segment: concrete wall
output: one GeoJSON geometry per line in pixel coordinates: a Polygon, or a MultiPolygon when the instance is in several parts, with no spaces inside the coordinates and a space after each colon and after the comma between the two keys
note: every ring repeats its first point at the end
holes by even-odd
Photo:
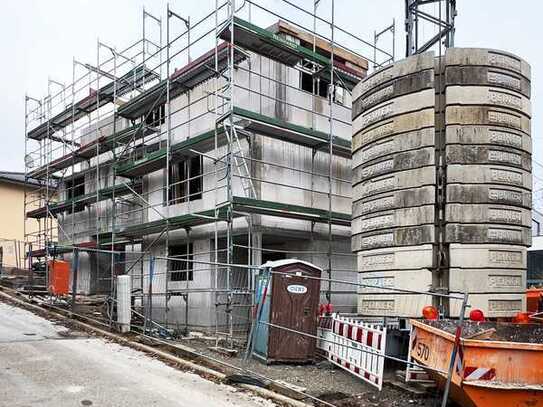
{"type": "MultiPolygon", "coordinates": [[[[91,237],[95,235],[97,230],[101,233],[110,232],[112,227],[113,211],[111,199],[87,204],[84,210],[71,214],[67,212],[61,213],[58,217],[60,226],[59,231],[59,243],[78,243],[91,241],[91,237]]],[[[140,210],[141,204],[136,197],[126,195],[127,200],[117,202],[114,221],[116,230],[118,230],[129,225],[142,222],[145,214],[140,210]]],[[[99,167],[99,190],[113,186],[113,174],[111,164],[101,164],[99,167]]],[[[95,171],[90,171],[84,174],[85,186],[85,194],[94,193],[97,186],[96,179],[97,175],[95,171]]],[[[118,176],[115,181],[115,185],[119,185],[124,182],[130,183],[130,180],[118,176]]],[[[60,195],[62,201],[67,199],[67,191],[63,188],[60,195]]]]}
{"type": "MultiPolygon", "coordinates": [[[[58,235],[58,241],[60,245],[68,245],[96,241],[96,233],[104,233],[111,232],[112,224],[115,223],[115,230],[143,221],[145,213],[141,211],[141,202],[132,196],[126,195],[124,200],[117,200],[114,218],[113,213],[112,199],[87,204],[83,210],[75,213],[63,212],[56,216],[59,222],[58,235]]],[[[78,292],[89,294],[101,294],[110,292],[111,276],[111,256],[107,254],[101,254],[81,251],[79,257],[78,292]]],[[[113,155],[110,151],[77,165],[76,171],[83,174],[85,189],[84,193],[89,194],[114,185],[112,164],[113,155]]],[[[97,137],[106,137],[113,134],[113,122],[112,117],[107,117],[94,124],[81,130],[81,145],[91,142],[97,137]]],[[[65,182],[59,189],[59,201],[68,200],[68,193],[65,182]]],[[[116,132],[128,127],[128,121],[120,118],[116,125],[116,132]]],[[[124,182],[130,182],[128,178],[117,177],[115,185],[119,185],[124,182]]],[[[71,254],[65,254],[65,259],[71,261],[71,254]]]]}
{"type": "MultiPolygon", "coordinates": [[[[248,160],[248,166],[253,168],[254,184],[259,199],[281,202],[323,209],[328,209],[328,154],[317,151],[313,163],[313,172],[325,175],[311,177],[307,172],[312,170],[312,149],[255,134],[251,146],[246,138],[241,138],[242,155],[298,169],[298,171],[266,164],[252,164],[248,160]]],[[[255,73],[249,73],[249,62],[245,61],[235,73],[236,91],[234,98],[236,106],[264,115],[307,127],[312,127],[311,94],[300,89],[300,72],[294,69],[256,54],[252,54],[250,70],[255,73]]],[[[211,80],[172,100],[172,143],[180,142],[188,138],[213,129],[215,117],[214,112],[208,112],[209,104],[213,104],[213,97],[204,97],[213,90],[214,84],[211,80]],[[194,104],[188,108],[189,101],[194,104]]],[[[154,209],[148,209],[148,220],[159,220],[163,216],[174,216],[186,213],[213,208],[216,200],[221,203],[227,199],[226,182],[222,181],[216,199],[214,190],[216,186],[213,162],[204,158],[203,199],[169,206],[164,205],[165,170],[158,170],[147,177],[147,194],[154,209]]],[[[332,181],[332,194],[343,196],[333,198],[333,211],[350,213],[350,160],[335,156],[333,161],[333,177],[341,178],[348,182],[332,181]]],[[[351,139],[350,110],[350,98],[346,96],[344,105],[334,104],[334,135],[346,139],[351,139]]],[[[318,130],[329,133],[329,108],[326,98],[316,97],[314,126],[318,130]]],[[[233,195],[245,196],[240,176],[245,175],[234,169],[232,190],[233,195]]],[[[306,227],[305,222],[288,221],[293,228],[306,227]]],[[[218,157],[227,154],[227,146],[217,149],[218,157]]],[[[162,125],[162,138],[166,137],[165,125],[162,125]]],[[[224,178],[224,171],[218,171],[218,178],[224,178]]]]}
{"type": "MultiPolygon", "coordinates": [[[[165,276],[169,271],[167,261],[159,258],[167,255],[163,241],[148,250],[151,255],[159,257],[155,261],[152,291],[153,305],[153,315],[156,320],[173,328],[185,328],[185,299],[180,295],[172,295],[167,303],[168,311],[166,312],[166,299],[164,295],[166,288],[171,292],[190,290],[188,298],[188,324],[191,329],[213,330],[216,322],[223,329],[227,327],[227,316],[224,306],[214,307],[217,302],[222,303],[226,302],[226,292],[220,292],[227,287],[227,269],[220,266],[217,272],[214,266],[205,263],[214,262],[214,243],[212,239],[191,239],[194,252],[193,281],[172,281],[165,276]],[[214,287],[220,291],[218,294],[210,291],[214,287]]],[[[329,242],[318,238],[314,240],[297,239],[279,232],[270,236],[261,232],[262,250],[258,249],[257,257],[265,258],[268,253],[278,254],[287,258],[295,258],[311,262],[321,268],[328,268],[328,262],[326,254],[329,242]]],[[[354,256],[349,254],[350,244],[348,239],[333,241],[333,251],[338,254],[332,256],[333,279],[356,282],[356,275],[353,271],[356,265],[354,256]]],[[[331,288],[332,293],[331,300],[336,310],[343,312],[356,312],[356,286],[334,282],[331,288]]],[[[239,330],[246,330],[249,313],[249,308],[239,304],[251,304],[251,295],[234,295],[233,302],[241,306],[235,307],[232,312],[234,326],[239,330]]],[[[254,273],[244,268],[232,267],[230,277],[230,288],[243,291],[251,287],[254,273]]],[[[249,264],[247,249],[237,247],[234,251],[232,263],[239,264],[249,264]]],[[[145,297],[144,304],[148,305],[149,283],[149,259],[144,260],[144,289],[145,297]]],[[[219,262],[226,263],[226,240],[222,237],[219,241],[219,262]]],[[[325,292],[328,288],[326,281],[321,283],[321,302],[326,302],[325,292]]],[[[243,236],[239,236],[234,240],[238,244],[247,245],[243,236]]],[[[186,239],[177,239],[169,244],[186,244],[186,239]]]]}

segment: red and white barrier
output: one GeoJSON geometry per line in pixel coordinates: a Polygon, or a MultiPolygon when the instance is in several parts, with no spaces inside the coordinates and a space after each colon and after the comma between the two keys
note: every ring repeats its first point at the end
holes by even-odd
{"type": "Polygon", "coordinates": [[[316,346],[322,350],[330,361],[381,390],[383,382],[385,348],[386,348],[386,328],[378,325],[368,324],[355,319],[334,315],[321,317],[318,332],[319,339],[316,346]]]}
{"type": "Polygon", "coordinates": [[[467,366],[464,371],[464,381],[485,380],[491,380],[495,378],[496,374],[494,368],[475,367],[471,367],[467,366]]]}

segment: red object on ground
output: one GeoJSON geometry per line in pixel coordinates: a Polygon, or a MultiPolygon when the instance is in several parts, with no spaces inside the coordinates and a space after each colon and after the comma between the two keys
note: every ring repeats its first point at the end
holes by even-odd
{"type": "Polygon", "coordinates": [[[48,262],[48,290],[50,294],[57,295],[69,295],[70,271],[70,263],[66,261],[60,260],[52,260],[48,262]]]}
{"type": "Polygon", "coordinates": [[[323,303],[319,304],[319,315],[321,316],[325,314],[325,304],[321,304],[323,303]]]}
{"type": "Polygon", "coordinates": [[[331,303],[327,303],[325,306],[325,310],[327,314],[332,314],[333,312],[333,305],[331,303]]]}
{"type": "Polygon", "coordinates": [[[520,312],[513,318],[512,322],[514,323],[521,324],[528,324],[532,322],[530,318],[531,313],[529,312],[520,312]]]}
{"type": "Polygon", "coordinates": [[[429,320],[437,320],[439,316],[439,312],[438,312],[437,308],[436,308],[432,306],[425,306],[422,310],[422,314],[424,319],[429,320]]]}
{"type": "Polygon", "coordinates": [[[469,317],[469,318],[471,321],[478,322],[485,322],[486,320],[483,311],[479,309],[474,309],[470,312],[469,317]]]}

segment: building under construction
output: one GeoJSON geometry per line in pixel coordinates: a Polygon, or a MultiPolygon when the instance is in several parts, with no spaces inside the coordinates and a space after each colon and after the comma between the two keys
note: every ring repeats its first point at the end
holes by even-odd
{"type": "MultiPolygon", "coordinates": [[[[40,228],[25,233],[27,268],[6,279],[42,306],[126,333],[133,330],[157,346],[223,365],[258,379],[269,379],[246,368],[249,356],[267,363],[311,363],[322,357],[380,391],[385,381],[385,359],[407,365],[400,381],[434,383],[443,390],[442,407],[450,397],[462,405],[493,406],[497,403],[541,405],[541,375],[532,369],[542,357],[543,288],[525,286],[540,283],[540,214],[532,211],[531,67],[515,53],[489,48],[455,48],[454,41],[455,0],[406,0],[406,59],[395,61],[395,55],[376,46],[382,36],[391,34],[394,49],[395,23],[374,35],[372,44],[335,24],[334,0],[317,13],[318,0],[310,11],[288,0],[278,1],[280,13],[251,0],[225,0],[196,22],[168,7],[165,20],[143,11],[142,38],[122,51],[98,41],[96,64],[74,61],[71,85],[49,80],[48,96],[40,100],[26,96],[25,216],[36,220],[40,228]],[[204,353],[210,348],[230,358],[225,363],[204,353]],[[434,26],[427,42],[419,27],[424,22],[434,26]],[[200,348],[175,344],[182,336],[200,348]],[[245,344],[244,358],[231,358],[245,344]]],[[[287,390],[324,404],[323,382],[306,373],[314,396],[295,386],[287,390]]],[[[406,392],[404,383],[391,384],[406,392]]]]}
{"type": "MultiPolygon", "coordinates": [[[[338,34],[387,62],[394,56],[334,25],[333,14],[327,19],[285,2],[309,21],[329,26],[328,32],[319,34],[251,1],[236,10],[233,1],[225,1],[196,23],[168,9],[166,22],[143,11],[143,38],[122,51],[99,42],[96,65],[74,61],[72,85],[50,84],[50,93],[43,101],[27,97],[26,124],[26,177],[41,180],[41,186],[26,196],[29,217],[41,220],[39,232],[28,234],[30,264],[44,259],[77,257],[77,279],[73,283],[79,294],[113,294],[117,274],[132,274],[136,305],[145,316],[168,327],[189,326],[234,335],[237,327],[246,327],[254,286],[254,274],[249,266],[290,257],[311,261],[336,279],[357,282],[356,259],[351,252],[351,89],[368,73],[368,58],[338,43],[338,34]],[[251,23],[252,12],[276,22],[265,29],[251,23]]],[[[344,312],[356,311],[356,289],[353,285],[329,282],[322,285],[322,298],[344,312]]]]}

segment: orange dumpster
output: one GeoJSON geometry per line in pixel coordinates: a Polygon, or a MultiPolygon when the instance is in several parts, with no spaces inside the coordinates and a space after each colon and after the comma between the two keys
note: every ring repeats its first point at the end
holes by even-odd
{"type": "Polygon", "coordinates": [[[48,263],[48,290],[50,294],[57,295],[69,295],[70,271],[70,263],[66,261],[60,260],[50,260],[48,263]]]}
{"type": "Polygon", "coordinates": [[[533,313],[543,312],[543,288],[531,288],[526,291],[527,311],[533,313]]]}
{"type": "MultiPolygon", "coordinates": [[[[469,407],[543,407],[543,324],[521,324],[486,322],[465,322],[460,346],[455,363],[450,392],[451,398],[462,406],[469,407]]],[[[438,371],[428,371],[441,388],[445,384],[455,337],[456,322],[451,320],[429,321],[412,320],[410,358],[420,364],[438,371]]]]}

